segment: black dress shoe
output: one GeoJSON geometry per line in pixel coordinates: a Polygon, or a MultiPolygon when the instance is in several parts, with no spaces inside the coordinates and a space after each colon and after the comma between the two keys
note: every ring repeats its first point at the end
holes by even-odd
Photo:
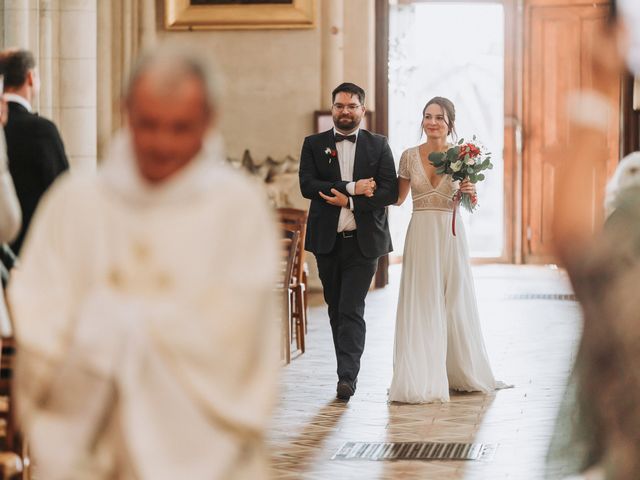
{"type": "Polygon", "coordinates": [[[355,381],[353,384],[345,380],[340,380],[337,385],[337,398],[341,400],[349,400],[351,396],[353,396],[355,392],[355,381]]]}

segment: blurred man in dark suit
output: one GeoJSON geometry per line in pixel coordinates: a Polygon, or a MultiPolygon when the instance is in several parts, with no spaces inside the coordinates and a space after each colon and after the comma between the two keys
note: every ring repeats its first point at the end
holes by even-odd
{"type": "Polygon", "coordinates": [[[11,245],[15,252],[19,253],[33,214],[41,197],[59,174],[68,169],[68,163],[61,137],[56,127],[52,122],[33,113],[31,103],[39,88],[39,79],[35,66],[35,61],[32,53],[25,50],[11,49],[0,52],[0,74],[4,75],[4,90],[9,109],[9,117],[5,129],[9,165],[22,211],[22,227],[17,237],[11,245]]]}

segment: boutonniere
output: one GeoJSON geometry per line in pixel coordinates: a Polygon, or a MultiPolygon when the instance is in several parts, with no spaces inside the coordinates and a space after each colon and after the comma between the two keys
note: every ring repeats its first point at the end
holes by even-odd
{"type": "Polygon", "coordinates": [[[337,157],[337,151],[334,149],[329,148],[331,147],[327,147],[325,150],[325,154],[328,155],[329,159],[329,162],[327,163],[331,164],[331,161],[335,158],[337,157]]]}

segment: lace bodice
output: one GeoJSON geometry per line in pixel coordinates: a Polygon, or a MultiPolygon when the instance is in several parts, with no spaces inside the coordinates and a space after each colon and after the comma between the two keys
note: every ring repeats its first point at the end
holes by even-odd
{"type": "Polygon", "coordinates": [[[399,172],[400,177],[410,180],[411,193],[413,201],[413,211],[427,210],[446,211],[452,212],[453,208],[453,202],[452,198],[455,192],[458,188],[458,182],[453,180],[450,175],[441,176],[439,184],[434,187],[427,176],[420,158],[418,147],[413,147],[404,151],[400,159],[399,172]]]}

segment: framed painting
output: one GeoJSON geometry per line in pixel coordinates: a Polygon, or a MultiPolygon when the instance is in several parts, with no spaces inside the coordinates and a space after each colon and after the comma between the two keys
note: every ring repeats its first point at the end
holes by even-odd
{"type": "MultiPolygon", "coordinates": [[[[322,110],[320,111],[314,111],[314,123],[315,133],[318,133],[326,131],[334,127],[331,111],[329,110],[322,110]]],[[[367,130],[374,128],[373,121],[372,111],[366,109],[365,115],[360,124],[360,128],[367,130]]]]}
{"type": "Polygon", "coordinates": [[[292,29],[311,28],[315,26],[316,0],[165,0],[165,28],[172,30],[220,29],[292,29]]]}

